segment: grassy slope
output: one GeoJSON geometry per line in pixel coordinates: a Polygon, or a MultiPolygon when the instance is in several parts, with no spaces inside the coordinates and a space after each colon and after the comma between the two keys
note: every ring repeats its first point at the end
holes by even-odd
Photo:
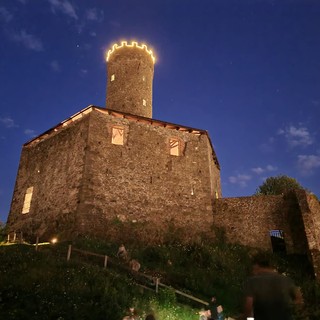
{"type": "MultiPolygon", "coordinates": [[[[147,291],[143,292],[133,284],[132,278],[117,272],[114,268],[102,269],[103,261],[95,258],[88,260],[73,254],[71,262],[66,261],[67,244],[43,247],[37,253],[33,247],[25,245],[4,246],[0,247],[0,300],[0,319],[122,319],[127,308],[134,305],[142,312],[154,311],[158,319],[198,319],[196,313],[202,306],[197,303],[191,303],[187,299],[177,302],[173,293],[167,290],[156,296],[147,291]],[[181,302],[190,306],[182,306],[181,302]]],[[[136,245],[129,248],[132,257],[139,260],[145,273],[155,275],[161,275],[163,282],[208,301],[213,293],[217,295],[227,314],[240,314],[242,285],[249,272],[250,266],[248,249],[239,246],[222,244],[216,245],[190,245],[172,244],[155,247],[143,247],[136,245]]],[[[289,274],[303,289],[305,297],[309,305],[307,311],[313,315],[310,319],[320,319],[318,304],[320,296],[320,290],[305,273],[307,267],[303,267],[301,261],[291,257],[289,261],[279,258],[275,261],[281,271],[289,274]]],[[[78,247],[102,254],[114,255],[117,249],[117,245],[85,239],[73,244],[78,247]]]]}

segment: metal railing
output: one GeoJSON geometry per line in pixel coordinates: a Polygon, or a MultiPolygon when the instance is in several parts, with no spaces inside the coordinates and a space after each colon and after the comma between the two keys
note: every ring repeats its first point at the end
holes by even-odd
{"type": "Polygon", "coordinates": [[[79,249],[74,247],[70,244],[68,247],[67,256],[67,261],[70,261],[71,259],[72,252],[77,252],[81,254],[86,255],[98,257],[103,260],[103,267],[106,268],[108,267],[108,264],[111,264],[117,268],[121,268],[129,273],[134,276],[137,285],[146,289],[154,291],[158,293],[160,287],[173,290],[177,295],[180,295],[204,305],[209,305],[209,303],[203,300],[181,291],[176,289],[161,282],[159,277],[155,277],[136,271],[135,271],[130,268],[125,266],[117,260],[112,258],[107,255],[98,254],[93,252],[79,249]],[[142,284],[140,279],[145,279],[142,284]],[[149,286],[145,285],[148,284],[149,286]]]}

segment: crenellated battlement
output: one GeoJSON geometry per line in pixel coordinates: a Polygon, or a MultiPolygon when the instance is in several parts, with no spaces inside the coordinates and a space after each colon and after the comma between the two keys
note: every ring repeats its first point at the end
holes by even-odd
{"type": "Polygon", "coordinates": [[[152,51],[153,50],[148,49],[148,48],[146,44],[141,44],[141,45],[137,42],[135,41],[131,41],[133,42],[129,43],[126,41],[121,41],[121,43],[120,45],[116,43],[112,45],[111,49],[107,51],[106,57],[106,61],[108,62],[110,58],[111,55],[117,50],[125,47],[132,48],[137,48],[143,50],[145,50],[150,56],[154,64],[155,62],[155,57],[152,51]]]}

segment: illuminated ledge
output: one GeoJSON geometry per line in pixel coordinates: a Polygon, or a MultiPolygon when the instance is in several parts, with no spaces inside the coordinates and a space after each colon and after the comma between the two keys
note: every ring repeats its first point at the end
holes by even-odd
{"type": "Polygon", "coordinates": [[[65,120],[59,123],[59,124],[36,137],[30,140],[23,145],[24,146],[30,146],[38,143],[50,136],[51,136],[52,133],[60,131],[62,128],[66,127],[70,124],[80,119],[84,116],[93,111],[94,107],[93,105],[89,105],[88,107],[84,109],[65,120]]]}
{"type": "Polygon", "coordinates": [[[106,55],[106,60],[108,63],[110,56],[111,56],[113,52],[124,47],[133,48],[138,48],[142,50],[144,50],[149,54],[152,59],[153,63],[155,63],[155,58],[151,49],[150,51],[145,44],[143,44],[139,45],[138,42],[132,41],[131,43],[127,43],[127,41],[122,41],[120,45],[118,44],[114,44],[110,50],[109,49],[106,55]]]}

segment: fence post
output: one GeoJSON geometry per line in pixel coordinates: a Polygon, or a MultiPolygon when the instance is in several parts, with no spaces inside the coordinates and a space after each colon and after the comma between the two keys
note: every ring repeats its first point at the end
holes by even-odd
{"type": "Polygon", "coordinates": [[[68,246],[67,261],[69,261],[71,256],[72,246],[70,243],[68,246]]]}
{"type": "Polygon", "coordinates": [[[38,251],[39,237],[38,235],[36,238],[36,245],[35,250],[38,251]]]}
{"type": "Polygon", "coordinates": [[[7,242],[10,242],[10,234],[8,232],[7,238],[7,242]]]}
{"type": "Polygon", "coordinates": [[[109,256],[105,255],[104,260],[104,268],[108,267],[107,266],[108,257],[109,256]]]}
{"type": "Polygon", "coordinates": [[[14,243],[16,240],[16,232],[14,230],[13,241],[14,243]]]}
{"type": "Polygon", "coordinates": [[[158,293],[159,282],[159,278],[156,278],[156,284],[155,282],[156,286],[156,290],[155,288],[156,293],[158,293]]]}

